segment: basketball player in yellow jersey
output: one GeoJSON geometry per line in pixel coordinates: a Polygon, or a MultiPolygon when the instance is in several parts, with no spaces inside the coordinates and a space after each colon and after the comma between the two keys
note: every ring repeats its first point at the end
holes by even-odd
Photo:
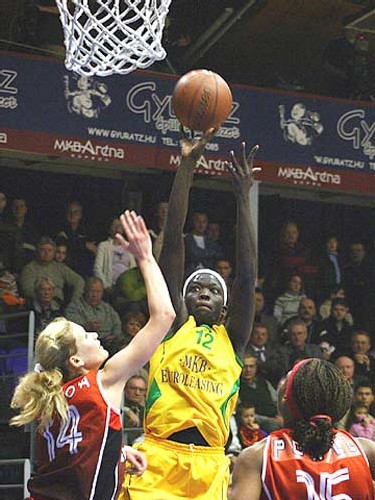
{"type": "Polygon", "coordinates": [[[215,131],[211,130],[198,139],[188,140],[185,136],[182,141],[182,160],[175,177],[170,198],[163,247],[159,262],[167,282],[177,316],[171,331],[151,358],[148,391],[145,412],[145,441],[137,448],[147,454],[148,468],[141,477],[126,476],[119,500],[175,500],[180,499],[221,500],[227,498],[229,475],[229,460],[225,455],[224,447],[229,437],[229,420],[236,404],[241,370],[241,356],[249,339],[253,320],[256,271],[256,246],[250,211],[249,192],[253,182],[253,159],[258,147],[254,147],[248,156],[244,142],[239,157],[231,152],[231,162],[227,164],[237,205],[236,274],[228,303],[228,292],[224,280],[212,269],[199,269],[189,276],[183,286],[184,266],[184,250],[183,231],[188,209],[188,200],[195,167],[208,141],[212,138],[215,131]]]}

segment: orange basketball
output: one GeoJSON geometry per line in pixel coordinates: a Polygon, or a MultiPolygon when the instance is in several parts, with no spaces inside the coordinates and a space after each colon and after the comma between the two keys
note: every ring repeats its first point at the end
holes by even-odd
{"type": "Polygon", "coordinates": [[[193,130],[201,131],[205,131],[211,128],[219,128],[222,123],[227,119],[232,107],[232,96],[230,88],[224,79],[219,75],[211,71],[202,69],[191,71],[181,77],[176,84],[172,97],[172,103],[175,114],[181,124],[193,130]]]}

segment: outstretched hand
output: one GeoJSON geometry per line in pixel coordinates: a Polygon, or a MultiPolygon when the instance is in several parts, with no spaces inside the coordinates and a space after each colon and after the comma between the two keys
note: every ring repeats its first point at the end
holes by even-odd
{"type": "Polygon", "coordinates": [[[203,153],[204,149],[207,144],[214,136],[218,129],[211,128],[205,132],[199,137],[194,137],[190,138],[187,134],[181,125],[181,132],[182,136],[181,143],[181,151],[182,157],[186,159],[190,159],[196,163],[199,159],[203,153]]]}
{"type": "Polygon", "coordinates": [[[121,234],[117,233],[115,237],[124,248],[133,254],[137,260],[148,258],[152,255],[152,244],[150,236],[143,218],[134,211],[127,210],[120,216],[120,220],[124,229],[126,240],[121,234]]]}
{"type": "Polygon", "coordinates": [[[253,184],[254,180],[254,173],[262,170],[260,169],[262,168],[253,166],[255,156],[259,148],[258,145],[253,146],[248,156],[246,152],[246,143],[242,141],[241,147],[241,151],[237,158],[234,151],[230,151],[231,162],[226,162],[226,167],[230,173],[232,178],[232,183],[236,192],[239,193],[247,193],[253,184]]]}

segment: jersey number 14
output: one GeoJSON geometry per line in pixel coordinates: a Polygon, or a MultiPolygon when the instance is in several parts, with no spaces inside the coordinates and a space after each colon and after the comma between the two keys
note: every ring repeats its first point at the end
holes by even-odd
{"type": "Polygon", "coordinates": [[[69,450],[70,454],[76,454],[78,451],[78,445],[83,439],[83,435],[78,429],[80,417],[78,410],[74,405],[70,405],[68,409],[68,418],[66,422],[61,422],[59,432],[56,438],[56,440],[50,429],[50,425],[48,424],[43,435],[47,441],[49,460],[51,461],[56,458],[56,448],[62,448],[65,446],[69,446],[69,450]]]}

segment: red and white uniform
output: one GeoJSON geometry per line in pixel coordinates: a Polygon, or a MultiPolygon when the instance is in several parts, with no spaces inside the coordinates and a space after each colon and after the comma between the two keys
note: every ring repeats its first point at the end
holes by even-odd
{"type": "Polygon", "coordinates": [[[52,424],[47,427],[43,433],[38,432],[36,450],[37,473],[29,480],[28,487],[32,498],[36,500],[110,500],[115,498],[118,487],[122,480],[122,475],[119,469],[122,439],[121,417],[119,411],[112,406],[106,401],[101,387],[99,371],[95,370],[70,381],[62,386],[69,405],[69,415],[66,424],[55,418],[52,424]]]}
{"type": "Polygon", "coordinates": [[[267,438],[263,456],[262,477],[263,486],[261,499],[266,500],[371,500],[375,499],[372,478],[367,459],[359,444],[355,441],[351,435],[343,431],[335,431],[334,443],[322,461],[314,461],[310,456],[299,451],[297,443],[293,440],[289,429],[281,429],[270,434],[267,438]]]}

